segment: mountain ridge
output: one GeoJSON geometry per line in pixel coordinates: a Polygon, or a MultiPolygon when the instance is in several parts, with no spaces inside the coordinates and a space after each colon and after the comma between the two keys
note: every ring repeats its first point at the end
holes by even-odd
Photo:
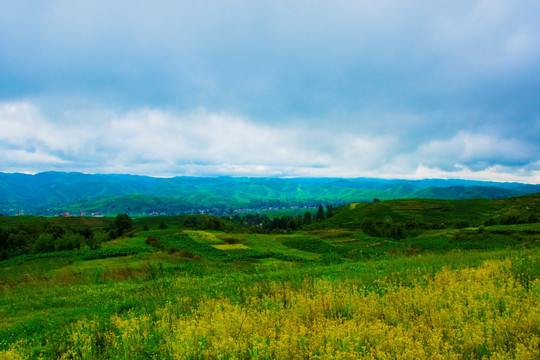
{"type": "Polygon", "coordinates": [[[142,212],[157,211],[171,213],[188,211],[189,209],[243,207],[279,204],[284,205],[305,205],[319,203],[343,203],[371,201],[375,198],[386,200],[405,198],[461,199],[480,198],[497,199],[525,195],[540,192],[540,185],[517,183],[504,183],[457,179],[430,179],[414,180],[362,178],[281,178],[259,177],[196,177],[182,176],[166,178],[124,174],[87,174],[75,172],[46,172],[33,175],[0,172],[0,211],[24,209],[26,213],[45,214],[46,210],[54,212],[59,210],[105,212],[112,207],[119,212],[131,212],[135,209],[142,212]]]}

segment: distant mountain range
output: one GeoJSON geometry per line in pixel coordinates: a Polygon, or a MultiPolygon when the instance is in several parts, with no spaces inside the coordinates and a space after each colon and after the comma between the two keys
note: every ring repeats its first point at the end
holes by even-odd
{"type": "Polygon", "coordinates": [[[540,185],[456,180],[429,179],[421,180],[390,180],[366,178],[347,179],[337,178],[257,178],[235,177],[185,177],[163,178],[129,175],[115,175],[51,172],[46,172],[33,175],[14,173],[0,173],[0,211],[6,215],[23,210],[27,214],[49,214],[65,211],[79,212],[83,211],[103,214],[156,212],[169,214],[187,212],[193,209],[227,208],[244,208],[248,207],[310,205],[321,203],[339,204],[370,201],[376,198],[383,200],[406,198],[460,199],[479,198],[497,199],[518,196],[540,192],[540,185]]]}

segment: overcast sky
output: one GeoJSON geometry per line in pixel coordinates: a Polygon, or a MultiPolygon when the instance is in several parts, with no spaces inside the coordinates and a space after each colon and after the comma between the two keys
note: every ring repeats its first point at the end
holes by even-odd
{"type": "Polygon", "coordinates": [[[393,178],[459,178],[540,183],[540,2],[535,0],[437,1],[422,0],[246,1],[60,1],[0,0],[0,172],[80,171],[87,173],[124,173],[163,176],[187,175],[376,177],[393,178]]]}

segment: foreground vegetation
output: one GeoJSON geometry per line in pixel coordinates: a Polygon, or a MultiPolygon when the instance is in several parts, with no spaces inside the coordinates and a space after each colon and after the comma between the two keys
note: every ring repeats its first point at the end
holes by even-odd
{"type": "MultiPolygon", "coordinates": [[[[446,226],[431,226],[444,222],[433,212],[417,210],[419,202],[362,204],[336,209],[333,216],[316,221],[296,231],[277,228],[270,231],[249,231],[253,225],[209,217],[150,218],[134,221],[130,230],[120,225],[122,235],[102,242],[98,248],[85,247],[11,256],[0,263],[0,359],[333,359],[538,359],[540,355],[540,223],[528,221],[537,215],[537,198],[524,198],[493,209],[468,206],[471,211],[443,211],[446,226]],[[419,226],[407,228],[402,239],[390,237],[392,226],[415,222],[419,226]],[[515,215],[521,224],[507,224],[507,218],[515,215]],[[366,218],[378,232],[369,235],[366,218]]],[[[119,230],[117,219],[102,220],[101,224],[82,224],[83,218],[66,218],[75,234],[81,225],[88,225],[94,234],[119,230]]],[[[0,220],[6,232],[16,226],[14,217],[0,220]]],[[[38,227],[49,229],[51,225],[36,225],[35,221],[48,222],[52,219],[22,219],[38,227]]]]}

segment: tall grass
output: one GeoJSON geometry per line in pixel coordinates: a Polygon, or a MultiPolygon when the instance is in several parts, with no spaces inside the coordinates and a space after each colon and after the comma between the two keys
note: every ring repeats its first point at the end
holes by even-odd
{"type": "Polygon", "coordinates": [[[540,251],[526,250],[477,252],[463,251],[407,257],[399,255],[383,259],[330,265],[274,262],[252,263],[237,262],[226,263],[180,258],[177,254],[151,253],[132,259],[116,258],[96,260],[93,268],[82,262],[58,268],[26,268],[32,281],[3,285],[0,301],[3,322],[0,328],[0,358],[128,359],[216,359],[393,358],[438,359],[508,358],[535,359],[539,357],[540,323],[540,251]]]}

